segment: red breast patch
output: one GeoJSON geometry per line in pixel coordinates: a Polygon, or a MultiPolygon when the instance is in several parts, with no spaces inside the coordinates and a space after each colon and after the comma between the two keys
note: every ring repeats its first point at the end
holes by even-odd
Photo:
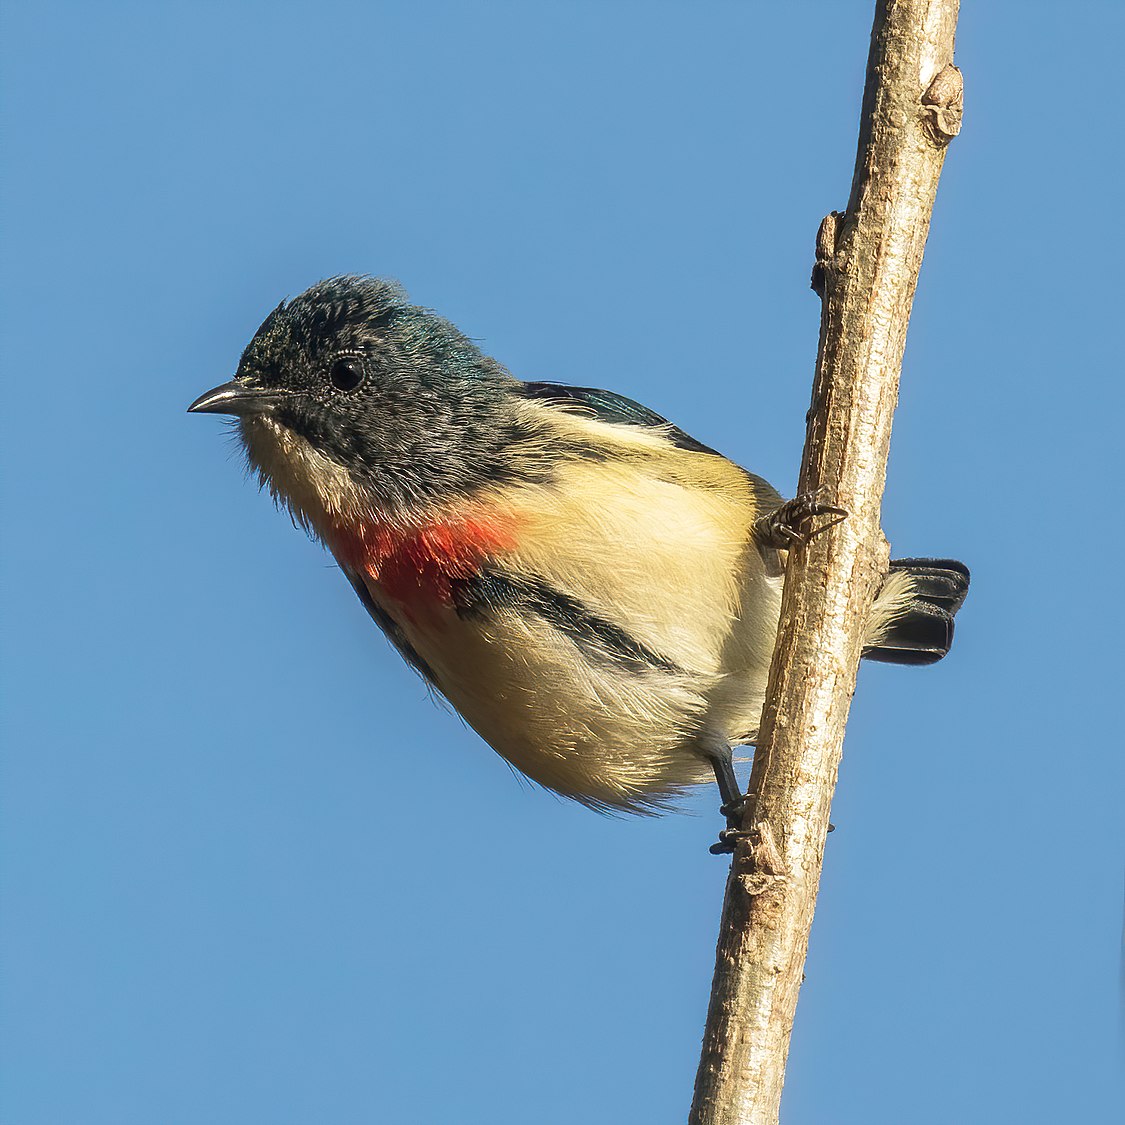
{"type": "Polygon", "coordinates": [[[330,546],[342,562],[377,581],[392,598],[405,603],[436,600],[448,605],[452,599],[452,582],[478,574],[483,560],[490,555],[512,549],[515,544],[513,520],[477,512],[460,516],[447,516],[411,526],[378,522],[338,528],[330,546]]]}

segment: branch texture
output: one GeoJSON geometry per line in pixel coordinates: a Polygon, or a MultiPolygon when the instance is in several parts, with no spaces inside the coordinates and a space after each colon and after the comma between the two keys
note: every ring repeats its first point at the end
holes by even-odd
{"type": "Polygon", "coordinates": [[[734,855],[723,909],[712,993],[690,1125],[774,1125],[778,1115],[789,1042],[818,888],[832,797],[868,612],[887,567],[888,549],[880,527],[880,505],[907,326],[946,146],[961,126],[962,75],[951,63],[959,0],[877,0],[854,177],[847,211],[827,216],[818,234],[813,286],[823,296],[818,358],[799,486],[850,512],[849,518],[790,554],[780,627],[740,843],[734,855]]]}

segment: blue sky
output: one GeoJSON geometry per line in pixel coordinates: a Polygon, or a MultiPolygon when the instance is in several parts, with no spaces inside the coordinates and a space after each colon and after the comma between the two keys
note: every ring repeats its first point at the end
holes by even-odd
{"type": "MultiPolygon", "coordinates": [[[[183,413],[194,396],[226,378],[264,313],[322,276],[349,271],[395,276],[522,377],[610,387],[642,400],[788,492],[796,478],[819,316],[808,282],[816,224],[847,198],[872,3],[391,3],[65,4],[9,0],[0,19],[3,125],[4,552],[1,1113],[5,1125],[673,1123],[687,1113],[709,988],[725,864],[706,853],[717,828],[714,793],[701,791],[682,815],[647,821],[605,819],[531,789],[427,694],[375,630],[330,561],[245,481],[219,422],[183,413]]],[[[960,556],[975,572],[953,655],[930,670],[865,667],[855,700],[786,1087],[786,1125],[1110,1122],[1121,1118],[1122,751],[1119,725],[1121,476],[1119,4],[965,3],[956,58],[967,74],[967,123],[947,162],[910,335],[883,519],[897,554],[960,556]]]]}

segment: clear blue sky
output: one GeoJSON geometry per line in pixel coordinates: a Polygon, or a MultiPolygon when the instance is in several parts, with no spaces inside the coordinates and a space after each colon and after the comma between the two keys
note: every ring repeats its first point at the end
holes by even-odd
{"type": "MultiPolygon", "coordinates": [[[[3,83],[4,709],[0,1118],[6,1125],[645,1124],[684,1120],[705,1016],[725,864],[706,853],[717,827],[713,792],[701,792],[684,815],[646,821],[605,819],[525,786],[393,655],[329,560],[245,481],[218,421],[183,413],[196,394],[227,378],[264,313],[322,276],[351,271],[396,276],[521,376],[610,387],[645,401],[709,444],[791,491],[808,400],[819,307],[807,284],[818,220],[847,199],[872,3],[135,3],[6,2],[0,26],[3,83]]],[[[975,572],[953,656],[932,670],[865,667],[855,701],[783,1106],[787,1125],[1118,1122],[1122,1106],[1121,956],[1124,775],[1121,730],[1121,224],[1120,3],[968,2],[964,5],[957,60],[967,73],[967,124],[947,163],[907,351],[884,516],[896,552],[960,556],[975,572]]]]}

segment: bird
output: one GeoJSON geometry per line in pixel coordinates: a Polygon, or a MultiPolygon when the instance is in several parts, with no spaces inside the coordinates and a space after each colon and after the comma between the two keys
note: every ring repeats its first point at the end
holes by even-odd
{"type": "MultiPolygon", "coordinates": [[[[599,811],[650,814],[666,811],[690,788],[715,777],[728,819],[742,797],[733,768],[733,748],[755,744],[777,632],[787,552],[813,516],[843,517],[841,510],[807,496],[785,501],[772,486],[637,402],[608,390],[518,379],[445,318],[412,302],[397,281],[350,275],[325,279],[271,311],[243,352],[234,378],[195,399],[189,412],[233,415],[248,467],[280,507],[329,550],[371,618],[410,666],[510,765],[548,790],[599,811]]],[[[866,624],[864,656],[892,663],[929,665],[950,651],[954,615],[968,592],[969,571],[955,559],[892,560],[866,624]]]]}

